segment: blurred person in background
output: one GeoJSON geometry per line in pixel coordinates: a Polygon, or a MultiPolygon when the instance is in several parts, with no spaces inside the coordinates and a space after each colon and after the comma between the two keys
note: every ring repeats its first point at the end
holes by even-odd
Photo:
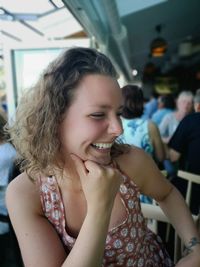
{"type": "Polygon", "coordinates": [[[174,111],[175,107],[175,100],[173,95],[171,94],[166,94],[168,95],[163,95],[158,97],[158,108],[152,116],[152,121],[158,126],[159,126],[161,122],[165,115],[166,115],[174,111]]]}
{"type": "Polygon", "coordinates": [[[154,113],[157,111],[158,107],[158,92],[157,94],[154,90],[151,94],[150,99],[146,101],[145,100],[143,104],[144,106],[143,115],[142,113],[143,118],[147,119],[151,119],[154,113]]]}
{"type": "Polygon", "coordinates": [[[176,110],[164,116],[159,126],[160,133],[165,146],[165,151],[167,159],[163,161],[164,167],[167,172],[168,177],[171,179],[175,176],[176,176],[177,168],[176,164],[174,165],[169,158],[168,145],[168,143],[180,122],[185,116],[193,111],[193,96],[192,92],[188,91],[182,91],[178,96],[176,102],[176,110]]]}
{"type": "Polygon", "coordinates": [[[200,95],[200,88],[196,90],[195,95],[200,95]]]}
{"type": "MultiPolygon", "coordinates": [[[[200,94],[197,94],[194,98],[194,107],[195,113],[190,114],[183,118],[183,119],[178,126],[175,132],[171,138],[169,144],[168,143],[169,149],[169,155],[172,162],[178,162],[178,168],[192,173],[200,175],[200,162],[198,157],[200,149],[200,94]]],[[[200,185],[193,185],[191,199],[191,209],[193,214],[198,214],[200,207],[200,199],[199,195],[200,193],[200,185]]],[[[181,192],[185,193],[186,184],[181,180],[178,177],[171,181],[178,187],[181,192]]]]}
{"type": "Polygon", "coordinates": [[[200,88],[198,93],[197,91],[194,97],[194,111],[196,112],[200,112],[200,88]]]}
{"type": "Polygon", "coordinates": [[[3,106],[3,104],[1,100],[0,101],[0,114],[6,121],[7,119],[7,114],[3,106]]]}
{"type": "Polygon", "coordinates": [[[144,108],[143,106],[144,102],[143,92],[142,89],[135,85],[127,85],[122,88],[122,94],[124,102],[124,105],[122,113],[122,122],[124,133],[119,137],[122,142],[142,148],[154,158],[157,163],[162,162],[165,158],[164,149],[159,130],[155,123],[148,119],[143,118],[142,116],[144,108]]]}
{"type": "Polygon", "coordinates": [[[180,122],[185,116],[193,111],[193,96],[192,92],[188,91],[182,91],[178,96],[176,102],[176,110],[173,112],[169,114],[165,115],[161,122],[159,126],[161,136],[165,144],[166,143],[167,144],[175,131],[177,127],[180,122]]]}
{"type": "MultiPolygon", "coordinates": [[[[153,157],[157,164],[161,163],[165,159],[165,155],[164,146],[160,135],[159,130],[155,123],[148,119],[142,117],[144,106],[143,107],[144,101],[143,93],[142,89],[135,85],[127,85],[122,88],[122,93],[124,104],[122,115],[123,134],[119,138],[121,142],[126,144],[133,145],[141,148],[153,157]]],[[[141,201],[146,203],[150,203],[153,201],[148,197],[141,195],[141,201]]]]}
{"type": "MultiPolygon", "coordinates": [[[[4,126],[5,126],[7,122],[5,118],[4,113],[3,116],[0,112],[0,214],[3,215],[7,216],[8,214],[5,203],[5,195],[6,189],[11,178],[12,177],[15,165],[16,155],[16,151],[12,144],[8,141],[9,137],[5,132],[4,130],[4,126]]],[[[6,248],[5,241],[9,239],[8,238],[9,226],[7,222],[0,222],[0,251],[1,255],[0,259],[0,263],[3,263],[6,252],[7,246],[6,248]]]]}
{"type": "Polygon", "coordinates": [[[0,96],[0,108],[1,112],[5,113],[6,115],[8,111],[7,104],[6,94],[4,93],[3,92],[0,96]]]}

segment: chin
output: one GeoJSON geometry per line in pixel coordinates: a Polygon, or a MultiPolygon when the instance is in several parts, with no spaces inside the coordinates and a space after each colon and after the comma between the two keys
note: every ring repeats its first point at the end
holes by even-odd
{"type": "Polygon", "coordinates": [[[94,157],[89,160],[91,160],[95,162],[100,165],[109,165],[111,162],[111,157],[109,156],[105,157],[100,157],[102,158],[98,157],[100,158],[94,157]]]}
{"type": "Polygon", "coordinates": [[[78,155],[77,153],[78,158],[79,157],[84,161],[85,161],[89,160],[94,162],[100,165],[107,165],[111,163],[111,157],[110,153],[109,153],[102,155],[96,155],[91,153],[87,153],[87,154],[78,155]]]}

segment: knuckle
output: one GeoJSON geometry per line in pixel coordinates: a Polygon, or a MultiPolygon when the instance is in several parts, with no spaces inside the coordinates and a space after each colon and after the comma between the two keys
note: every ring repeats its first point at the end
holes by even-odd
{"type": "Polygon", "coordinates": [[[104,175],[104,171],[103,168],[97,167],[96,173],[98,177],[100,177],[104,175]]]}

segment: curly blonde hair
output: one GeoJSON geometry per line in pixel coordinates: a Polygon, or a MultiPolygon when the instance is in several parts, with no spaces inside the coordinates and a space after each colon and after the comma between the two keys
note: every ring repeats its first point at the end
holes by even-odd
{"type": "MultiPolygon", "coordinates": [[[[93,49],[77,47],[68,50],[63,53],[55,60],[51,63],[43,73],[36,85],[25,93],[20,102],[17,109],[15,122],[8,130],[11,136],[11,139],[22,158],[22,170],[25,170],[33,178],[33,173],[41,172],[47,175],[53,175],[55,168],[62,169],[62,167],[58,161],[58,156],[61,144],[58,135],[58,127],[62,119],[62,116],[69,107],[73,99],[74,93],[83,76],[90,74],[101,74],[117,78],[117,74],[110,60],[103,54],[93,49]]],[[[123,152],[118,145],[114,146],[111,154],[115,156],[123,152]]]]}

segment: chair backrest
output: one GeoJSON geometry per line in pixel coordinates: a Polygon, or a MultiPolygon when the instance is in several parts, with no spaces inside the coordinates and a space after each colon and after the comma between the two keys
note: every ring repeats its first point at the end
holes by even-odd
{"type": "MultiPolygon", "coordinates": [[[[146,219],[148,219],[147,222],[148,228],[153,231],[153,232],[157,234],[158,230],[158,223],[159,221],[168,223],[168,219],[163,212],[154,199],[152,199],[152,204],[148,204],[143,202],[141,202],[141,207],[143,214],[146,219]]],[[[165,176],[166,176],[166,172],[165,170],[161,170],[161,173],[165,176]]]]}
{"type": "Polygon", "coordinates": [[[169,221],[168,217],[165,215],[161,208],[157,205],[149,204],[145,203],[141,203],[141,206],[142,212],[145,218],[150,219],[156,219],[154,220],[168,223],[169,221]]]}
{"type": "MultiPolygon", "coordinates": [[[[160,207],[160,206],[153,204],[141,203],[141,209],[144,216],[147,220],[147,225],[150,230],[157,234],[158,234],[158,222],[163,222],[167,224],[167,225],[171,225],[168,218],[164,213],[160,207]]],[[[175,253],[178,253],[178,248],[175,246],[179,245],[177,244],[175,235],[177,235],[175,231],[175,234],[173,238],[173,244],[170,246],[174,248],[174,262],[177,262],[178,255],[175,253]]]]}
{"type": "MultiPolygon", "coordinates": [[[[165,222],[169,226],[171,225],[169,220],[160,207],[161,206],[151,204],[143,203],[141,203],[141,206],[142,212],[145,218],[148,219],[147,224],[149,229],[150,228],[153,232],[157,233],[157,224],[160,220],[160,222],[165,222]],[[151,220],[152,218],[152,222],[151,220]]],[[[174,262],[176,263],[181,257],[183,250],[183,243],[180,239],[176,231],[174,233],[174,245],[173,243],[174,251],[174,262]]],[[[200,215],[193,215],[193,218],[196,225],[197,223],[197,228],[199,223],[200,217],[200,215]]]]}
{"type": "Polygon", "coordinates": [[[200,175],[195,174],[188,172],[180,170],[178,170],[178,174],[177,174],[179,178],[185,179],[188,183],[187,185],[186,196],[185,200],[189,207],[190,207],[191,201],[191,195],[192,187],[192,183],[200,184],[200,175]]]}
{"type": "MultiPolygon", "coordinates": [[[[199,184],[200,186],[200,175],[199,175],[189,172],[181,170],[178,170],[177,175],[178,177],[187,181],[187,186],[186,191],[185,200],[189,208],[190,206],[191,208],[191,202],[192,188],[192,184],[199,184]]],[[[177,235],[175,237],[175,246],[177,249],[176,253],[174,254],[178,255],[177,259],[181,257],[179,256],[183,253],[184,247],[184,246],[183,242],[179,239],[177,235]]],[[[199,222],[200,214],[196,215],[193,215],[193,217],[194,221],[197,226],[198,230],[199,228],[199,222]]]]}

